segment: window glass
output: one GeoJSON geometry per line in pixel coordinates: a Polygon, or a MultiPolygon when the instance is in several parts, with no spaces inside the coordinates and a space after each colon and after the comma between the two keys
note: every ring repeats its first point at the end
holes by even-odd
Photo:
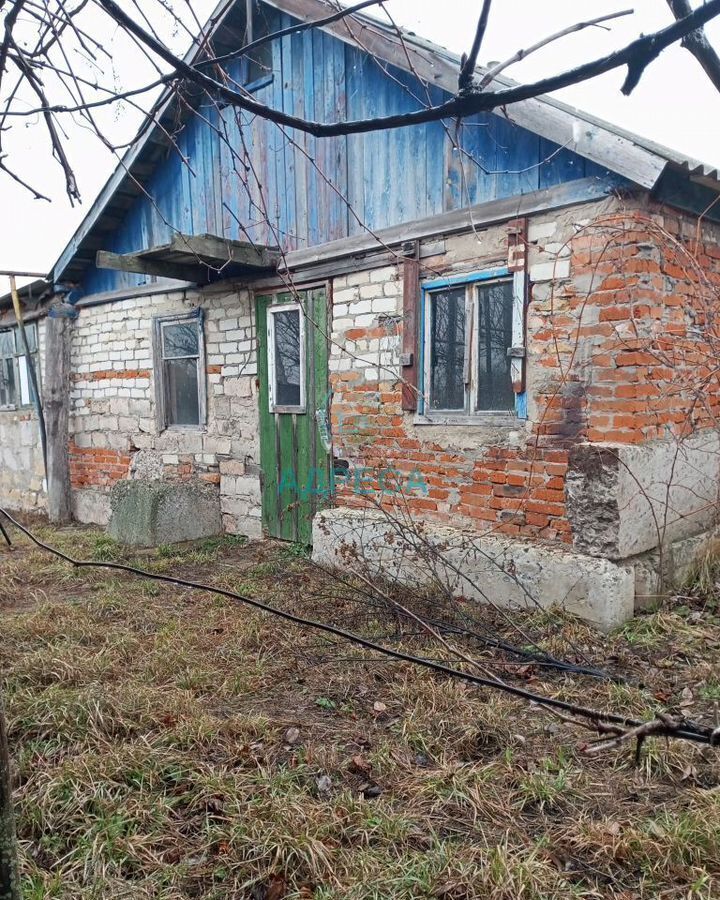
{"type": "Polygon", "coordinates": [[[165,359],[197,356],[199,352],[199,343],[198,324],[193,322],[167,324],[163,326],[163,349],[165,359]]]}
{"type": "Polygon", "coordinates": [[[302,366],[300,309],[291,309],[272,313],[274,344],[274,363],[275,379],[274,402],[276,406],[293,406],[298,407],[302,405],[302,366]]]}
{"type": "Polygon", "coordinates": [[[202,413],[201,394],[204,388],[201,352],[201,323],[196,317],[181,320],[173,319],[159,322],[161,340],[163,401],[162,420],[165,427],[174,425],[185,426],[200,425],[202,413]]]}
{"type": "Polygon", "coordinates": [[[507,353],[512,344],[512,328],[513,298],[512,283],[507,281],[478,287],[477,367],[478,381],[476,409],[480,411],[495,410],[514,410],[515,399],[511,379],[511,360],[507,353]]]}
{"type": "Polygon", "coordinates": [[[0,360],[0,406],[8,406],[15,405],[17,392],[15,374],[15,366],[13,358],[4,358],[0,360]]]}
{"type": "Polygon", "coordinates": [[[173,358],[165,361],[166,403],[166,419],[168,425],[198,425],[200,421],[198,378],[198,362],[196,358],[173,358]]]}
{"type": "Polygon", "coordinates": [[[0,356],[9,356],[14,355],[15,348],[14,341],[14,330],[5,330],[0,332],[0,356]]]}
{"type": "Polygon", "coordinates": [[[432,293],[430,305],[430,338],[431,352],[430,372],[431,378],[430,395],[432,409],[451,410],[465,410],[465,389],[464,370],[465,348],[465,286],[454,289],[432,293]]]}
{"type": "Polygon", "coordinates": [[[246,70],[244,78],[246,85],[251,85],[269,78],[273,73],[272,64],[272,44],[268,42],[259,46],[246,57],[246,70]]]}
{"type": "MultiPolygon", "coordinates": [[[[25,352],[25,344],[16,328],[0,331],[0,406],[13,407],[30,405],[34,400],[35,394],[25,352]]],[[[39,379],[37,328],[36,322],[26,323],[25,332],[30,352],[31,362],[34,368],[36,377],[39,379]]]]}
{"type": "MultiPolygon", "coordinates": [[[[33,352],[37,351],[37,328],[36,323],[30,323],[25,326],[25,332],[30,352],[33,352]]],[[[24,345],[20,336],[18,334],[17,339],[17,350],[24,352],[24,345]]]]}
{"type": "MultiPolygon", "coordinates": [[[[247,86],[267,79],[273,74],[272,43],[267,41],[248,54],[242,57],[242,81],[247,86]]],[[[252,26],[245,35],[249,42],[253,42],[270,34],[272,26],[264,7],[259,3],[254,2],[251,9],[252,19],[252,26]]]]}

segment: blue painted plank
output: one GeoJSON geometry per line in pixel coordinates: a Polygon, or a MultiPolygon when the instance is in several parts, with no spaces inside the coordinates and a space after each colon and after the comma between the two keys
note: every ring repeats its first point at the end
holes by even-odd
{"type": "MultiPolygon", "coordinates": [[[[305,187],[307,194],[304,205],[306,217],[304,231],[307,247],[318,242],[318,205],[316,201],[318,194],[318,182],[319,178],[317,168],[318,140],[311,135],[306,135],[305,147],[309,157],[304,166],[306,172],[305,187]]],[[[308,117],[316,118],[315,99],[315,79],[314,42],[311,36],[302,36],[302,54],[303,88],[302,95],[303,109],[308,117]]]]}
{"type": "MultiPolygon", "coordinates": [[[[365,217],[365,180],[367,168],[365,157],[368,136],[359,134],[348,135],[346,143],[348,163],[347,168],[348,185],[347,198],[354,214],[349,210],[348,221],[348,235],[356,235],[364,232],[363,224],[365,217]]],[[[356,48],[346,45],[344,65],[346,74],[346,106],[348,118],[354,120],[361,118],[365,115],[365,98],[366,92],[365,73],[370,59],[356,48]]]]}
{"type": "MultiPolygon", "coordinates": [[[[295,247],[308,247],[308,216],[307,212],[308,202],[308,182],[312,166],[309,161],[311,136],[301,132],[293,132],[293,138],[297,145],[293,148],[295,181],[295,247]]],[[[306,73],[305,44],[312,46],[310,42],[304,42],[302,34],[292,35],[292,84],[295,94],[290,107],[296,114],[308,118],[307,105],[308,94],[305,85],[309,79],[306,73]]]]}
{"type": "Polygon", "coordinates": [[[540,140],[539,136],[515,125],[498,114],[495,118],[497,141],[497,197],[507,197],[527,193],[538,189],[539,179],[539,158],[540,140]]]}
{"type": "Polygon", "coordinates": [[[539,171],[539,187],[543,189],[584,177],[585,168],[583,159],[567,149],[545,139],[540,138],[539,157],[541,161],[539,171]]]}
{"type": "MultiPolygon", "coordinates": [[[[605,173],[600,167],[511,123],[503,115],[487,114],[469,119],[458,130],[459,151],[453,148],[454,121],[324,140],[289,131],[299,147],[292,146],[278,126],[228,107],[220,113],[207,98],[198,114],[189,116],[175,133],[175,139],[195,172],[194,176],[171,148],[145,183],[151,198],[139,196],[105,247],[123,253],[168,241],[174,230],[193,233],[204,231],[286,247],[309,246],[457,208],[605,173]],[[216,130],[227,136],[228,147],[216,130]]],[[[449,96],[438,87],[424,85],[411,74],[384,64],[323,32],[312,30],[274,42],[272,54],[273,82],[254,91],[257,100],[290,113],[325,122],[407,112],[427,103],[440,104],[449,96]]],[[[109,290],[144,280],[130,273],[100,272],[89,266],[85,279],[86,292],[109,290]]],[[[291,17],[266,8],[272,31],[292,23],[291,17]]],[[[238,81],[242,76],[239,62],[229,64],[228,75],[238,81]]]]}
{"type": "MultiPolygon", "coordinates": [[[[290,251],[298,246],[297,235],[298,230],[296,214],[296,164],[301,161],[295,157],[298,151],[294,145],[295,141],[303,139],[302,134],[291,129],[278,129],[282,137],[285,181],[285,194],[282,209],[282,226],[284,233],[284,247],[290,251]]],[[[293,42],[291,35],[281,38],[282,94],[282,109],[292,114],[295,108],[296,96],[294,81],[293,42]]],[[[282,27],[289,27],[297,21],[287,16],[283,16],[282,27]]]]}

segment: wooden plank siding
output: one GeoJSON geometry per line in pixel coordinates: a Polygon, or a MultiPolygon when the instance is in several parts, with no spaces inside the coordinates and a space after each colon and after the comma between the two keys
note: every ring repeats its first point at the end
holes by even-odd
{"type": "MultiPolygon", "coordinates": [[[[458,126],[456,122],[432,123],[411,128],[319,140],[228,108],[219,110],[205,98],[198,114],[176,117],[172,136],[192,169],[183,164],[174,148],[168,147],[151,174],[143,179],[144,192],[134,200],[121,225],[104,236],[101,249],[123,254],[169,241],[173,228],[183,233],[208,233],[298,250],[419,219],[604,173],[599,166],[494,114],[475,115],[458,126]],[[226,134],[233,150],[224,145],[217,131],[226,134]]],[[[449,94],[322,31],[306,31],[273,43],[273,81],[253,92],[256,99],[294,114],[326,121],[395,114],[447,99],[449,94]]],[[[100,293],[148,283],[148,276],[100,270],[90,265],[83,283],[85,294],[100,293]]],[[[272,30],[293,24],[291,17],[266,7],[272,30]]],[[[238,62],[228,65],[230,78],[241,78],[238,62]]]]}

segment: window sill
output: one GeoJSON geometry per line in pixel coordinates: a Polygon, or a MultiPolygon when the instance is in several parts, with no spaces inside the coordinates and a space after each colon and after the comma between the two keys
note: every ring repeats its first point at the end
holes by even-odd
{"type": "Polygon", "coordinates": [[[417,426],[438,426],[493,427],[518,428],[525,420],[518,417],[515,413],[507,412],[495,412],[481,413],[474,415],[468,415],[438,412],[429,416],[421,414],[416,414],[412,423],[417,426]]]}
{"type": "Polygon", "coordinates": [[[207,425],[203,424],[199,425],[168,425],[160,429],[160,433],[171,432],[176,432],[183,433],[188,432],[203,433],[207,431],[207,425]]]}

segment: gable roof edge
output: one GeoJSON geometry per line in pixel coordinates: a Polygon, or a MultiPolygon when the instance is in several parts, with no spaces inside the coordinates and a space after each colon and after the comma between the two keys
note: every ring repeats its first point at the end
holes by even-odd
{"type": "MultiPolygon", "coordinates": [[[[161,93],[158,99],[141,124],[139,131],[131,145],[119,160],[115,168],[61,254],[50,271],[51,278],[58,282],[83,240],[87,237],[110,200],[125,179],[130,176],[130,170],[146,146],[157,127],[157,122],[149,120],[151,115],[158,121],[174,98],[171,90],[166,87],[161,93]]],[[[221,23],[226,15],[238,0],[220,0],[209,18],[203,33],[195,40],[183,57],[183,62],[192,63],[202,48],[200,40],[207,40],[221,23]]]]}
{"type": "MultiPolygon", "coordinates": [[[[543,96],[516,103],[495,113],[503,115],[510,121],[584,157],[647,189],[653,189],[669,161],[653,148],[641,146],[633,135],[621,132],[610,124],[586,115],[547,96],[543,96]]],[[[453,94],[457,93],[460,58],[440,46],[401,30],[402,41],[393,29],[373,17],[362,13],[325,25],[320,28],[346,43],[371,53],[385,61],[453,94]]],[[[328,7],[320,0],[262,0],[269,5],[303,21],[310,21],[328,7]]],[[[515,84],[512,80],[498,77],[490,85],[490,89],[505,89],[515,84]]],[[[481,75],[486,71],[477,66],[476,72],[481,75]]]]}
{"type": "MultiPolygon", "coordinates": [[[[652,190],[668,167],[682,170],[694,181],[719,190],[717,170],[631,133],[547,96],[522,101],[494,112],[513,123],[578,154],[648,190],[652,190]]],[[[371,16],[357,14],[322,26],[322,30],[343,41],[452,94],[456,93],[460,59],[440,46],[401,29],[402,41],[392,28],[371,16]]],[[[117,166],[51,270],[54,280],[59,281],[118,189],[126,179],[158,126],[147,117],[134,142],[118,162],[117,166]]],[[[303,22],[309,22],[323,17],[336,8],[323,0],[262,0],[268,5],[303,22]]],[[[221,0],[208,20],[203,37],[211,36],[238,0],[221,0]]],[[[165,89],[152,110],[156,119],[165,112],[173,97],[171,90],[165,89]]],[[[192,63],[202,47],[197,38],[183,58],[185,62],[192,63]]],[[[509,79],[498,77],[491,84],[492,89],[506,89],[515,83],[509,79]]],[[[478,75],[485,71],[478,66],[478,75]]]]}

